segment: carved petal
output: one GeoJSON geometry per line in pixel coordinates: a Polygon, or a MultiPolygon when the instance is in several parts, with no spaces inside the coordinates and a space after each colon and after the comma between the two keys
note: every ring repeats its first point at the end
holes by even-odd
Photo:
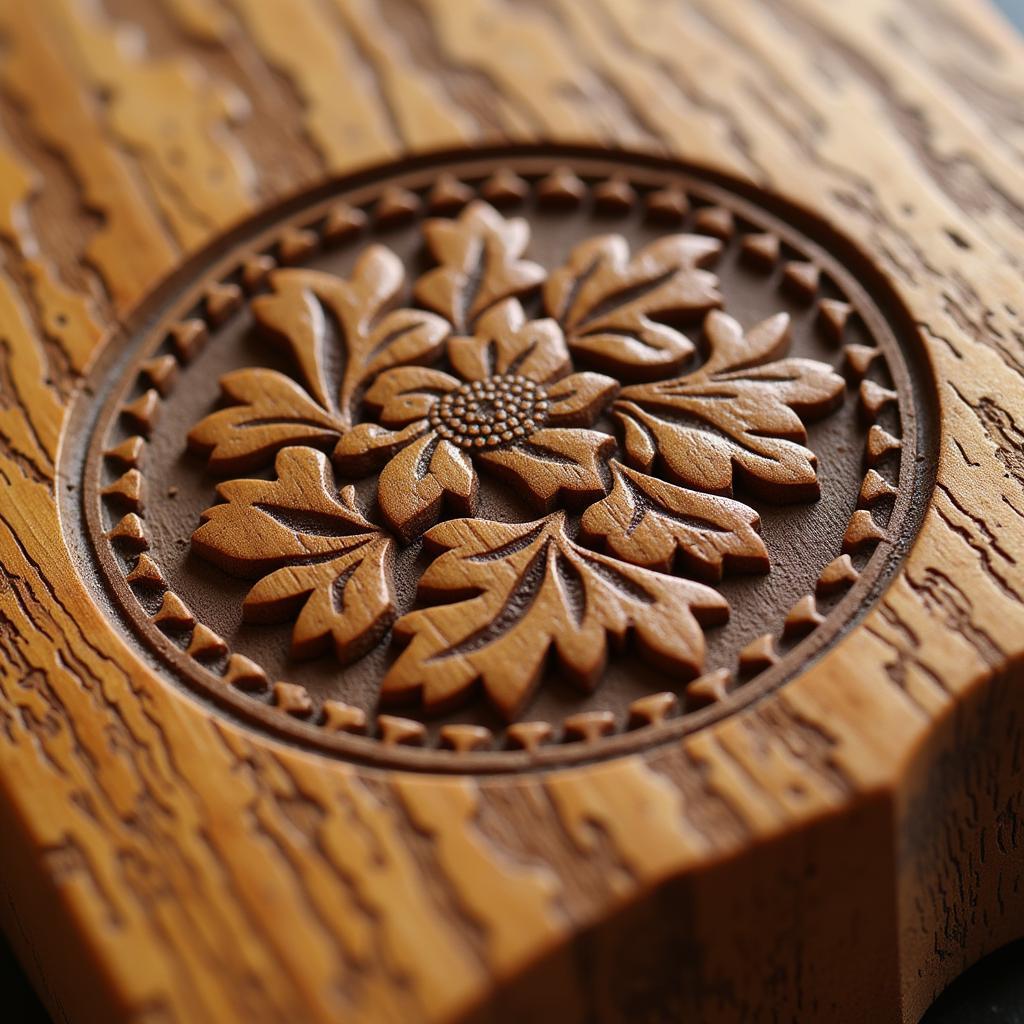
{"type": "Polygon", "coordinates": [[[290,560],[329,555],[346,550],[354,543],[380,536],[379,530],[356,509],[353,488],[336,491],[327,457],[311,448],[291,447],[280,452],[275,461],[276,480],[238,479],[220,484],[216,490],[225,503],[206,510],[192,538],[193,550],[236,575],[256,577],[290,560]]]}
{"type": "Polygon", "coordinates": [[[519,301],[509,300],[500,304],[480,318],[475,335],[452,337],[449,342],[449,356],[453,368],[465,381],[481,380],[496,374],[521,374],[541,384],[565,372],[570,367],[570,355],[560,327],[551,319],[527,321],[519,301]]]}
{"type": "Polygon", "coordinates": [[[374,424],[362,423],[351,429],[340,438],[334,450],[333,460],[340,473],[352,477],[358,477],[382,465],[399,451],[430,429],[427,420],[420,420],[409,424],[400,430],[393,431],[374,424]]]}
{"type": "Polygon", "coordinates": [[[500,300],[522,294],[540,283],[545,276],[543,268],[534,263],[520,259],[529,240],[529,228],[523,219],[506,219],[485,202],[476,201],[468,205],[456,220],[435,219],[425,222],[424,232],[428,246],[440,265],[420,278],[414,291],[418,301],[445,316],[459,333],[469,333],[481,313],[500,300]]]}
{"type": "Polygon", "coordinates": [[[550,274],[544,290],[545,308],[564,326],[572,351],[587,354],[598,366],[634,379],[651,379],[679,369],[695,348],[686,336],[668,324],[690,319],[721,303],[715,274],[699,268],[721,251],[720,241],[696,235],[679,234],[659,239],[630,258],[627,241],[615,234],[583,242],[574,249],[566,266],[550,274]]]}
{"type": "Polygon", "coordinates": [[[430,432],[398,452],[381,472],[378,487],[378,502],[388,524],[408,542],[437,520],[443,503],[447,502],[456,514],[470,514],[474,508],[478,484],[476,473],[468,456],[458,447],[430,432]]]}
{"type": "Polygon", "coordinates": [[[226,375],[220,380],[225,397],[235,403],[206,416],[189,432],[189,445],[195,451],[208,456],[211,468],[221,472],[237,472],[253,468],[267,461],[274,452],[289,444],[319,444],[334,440],[343,428],[337,417],[312,401],[306,392],[289,378],[276,371],[265,369],[242,369],[226,375]]]}
{"type": "Polygon", "coordinates": [[[360,538],[338,557],[325,562],[286,566],[267,576],[251,589],[244,602],[243,610],[245,621],[269,623],[289,620],[301,608],[292,635],[292,654],[297,657],[309,657],[321,654],[332,642],[337,659],[344,664],[362,656],[379,641],[394,619],[392,540],[382,535],[370,539],[360,538]]]}
{"type": "Polygon", "coordinates": [[[378,418],[385,426],[400,427],[428,415],[438,396],[457,388],[460,383],[456,378],[439,370],[417,366],[393,368],[382,373],[366,393],[364,400],[368,405],[379,409],[378,418]]]}
{"type": "Polygon", "coordinates": [[[589,541],[602,540],[611,554],[635,564],[666,572],[672,571],[677,558],[690,573],[714,580],[721,579],[724,566],[734,570],[764,572],[769,569],[768,551],[758,533],[759,517],[753,509],[736,501],[681,488],[636,471],[612,460],[613,488],[607,497],[587,509],[581,520],[581,529],[589,541]]]}
{"type": "Polygon", "coordinates": [[[597,373],[586,372],[569,375],[546,389],[550,405],[548,422],[553,426],[583,426],[592,424],[619,388],[618,382],[611,378],[597,373]]]}
{"type": "Polygon", "coordinates": [[[631,566],[580,547],[566,535],[564,515],[558,513],[536,522],[515,525],[476,520],[449,521],[431,530],[425,539],[430,547],[444,549],[421,578],[420,597],[426,600],[454,602],[410,612],[396,623],[396,636],[409,644],[382,682],[382,695],[389,699],[407,699],[420,695],[427,710],[439,711],[464,698],[478,681],[505,717],[512,720],[531,696],[553,651],[561,673],[587,690],[595,686],[606,662],[609,638],[619,647],[632,635],[641,654],[656,665],[689,678],[701,671],[705,642],[699,625],[725,621],[729,606],[719,594],[701,584],[631,566]]]}
{"type": "Polygon", "coordinates": [[[606,487],[601,471],[602,459],[614,449],[615,441],[610,435],[590,430],[554,428],[537,431],[526,440],[511,447],[482,452],[476,457],[493,472],[522,490],[535,507],[545,510],[552,508],[557,498],[572,507],[578,507],[603,495],[606,487]]]}
{"type": "Polygon", "coordinates": [[[385,315],[368,332],[362,369],[358,379],[351,384],[353,393],[358,386],[370,380],[378,373],[391,367],[428,361],[441,352],[443,340],[449,333],[448,325],[439,318],[419,310],[399,309],[385,315]]]}

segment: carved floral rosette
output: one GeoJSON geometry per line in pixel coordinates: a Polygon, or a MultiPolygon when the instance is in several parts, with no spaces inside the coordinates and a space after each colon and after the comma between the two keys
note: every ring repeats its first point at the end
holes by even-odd
{"type": "Polygon", "coordinates": [[[845,597],[891,568],[907,517],[907,426],[917,415],[900,349],[863,289],[823,250],[729,193],[658,170],[540,168],[529,165],[458,175],[429,171],[308,207],[234,250],[220,272],[201,274],[115,404],[83,464],[92,473],[103,560],[131,591],[130,615],[214,685],[312,733],[374,736],[388,747],[435,743],[462,751],[583,741],[722,711],[814,634],[837,636],[856,609],[845,597]],[[168,424],[161,418],[188,380],[195,381],[168,424]],[[175,559],[157,557],[175,531],[175,559]],[[278,646],[276,669],[259,654],[278,646]],[[156,460],[161,488],[148,495],[156,460]]]}

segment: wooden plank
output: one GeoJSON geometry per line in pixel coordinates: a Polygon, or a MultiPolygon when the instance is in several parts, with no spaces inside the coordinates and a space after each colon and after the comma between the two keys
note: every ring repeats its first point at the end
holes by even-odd
{"type": "MultiPolygon", "coordinates": [[[[912,1021],[963,967],[1021,932],[1020,604],[1024,601],[1024,405],[1020,42],[982,2],[863,3],[840,12],[823,0],[509,3],[203,0],[49,0],[0,10],[0,761],[5,927],[58,1020],[220,1021],[621,1020],[643,1013],[712,1018],[912,1021]],[[318,661],[265,670],[239,621],[246,590],[215,566],[163,556],[200,527],[172,510],[215,488],[198,459],[173,475],[216,369],[281,374],[313,444],[287,535],[324,555],[329,520],[403,551],[437,518],[492,514],[486,464],[542,508],[487,527],[434,527],[434,573],[415,612],[408,556],[378,618],[339,640],[333,604],[294,642],[328,650],[318,661]],[[655,374],[586,335],[617,295],[594,267],[625,288],[683,278],[693,289],[647,311],[691,313],[686,327],[616,320],[615,337],[655,337],[686,366],[691,336],[735,375],[752,346],[775,366],[785,339],[744,319],[769,300],[791,311],[797,355],[828,361],[808,390],[749,434],[802,447],[799,413],[818,407],[802,478],[780,479],[751,456],[702,448],[703,490],[668,444],[641,456],[666,397],[655,374]],[[867,578],[874,524],[893,556],[847,608],[841,595],[764,608],[757,675],[744,682],[712,623],[737,561],[785,560],[785,521],[745,488],[829,484],[842,428],[850,466],[876,454],[909,524],[890,536],[854,487],[834,530],[867,578]],[[377,359],[395,337],[380,321],[422,346],[400,369],[453,452],[416,477],[351,501],[312,478],[367,458],[333,400],[337,359],[322,355],[336,325],[370,339],[345,393],[359,409],[367,386],[398,402],[377,359]],[[473,452],[464,416],[476,377],[434,344],[487,329],[501,342],[484,382],[521,370],[532,402],[575,400],[555,390],[572,354],[587,373],[548,462],[574,466],[575,479],[473,452]],[[373,648],[393,618],[407,641],[388,689],[436,702],[441,719],[375,705],[379,680],[335,664],[331,650],[373,648]],[[602,676],[606,637],[627,646],[668,600],[649,588],[690,552],[672,606],[641,644],[671,673],[602,676]],[[145,490],[124,535],[148,549],[100,548],[79,519],[112,514],[97,492],[135,470],[145,490]],[[456,636],[437,595],[485,588],[522,551],[525,568],[482,618],[456,636]],[[529,574],[545,570],[544,615],[489,663],[482,654],[529,574]],[[702,235],[700,261],[724,250],[725,314],[696,286],[697,250],[655,248],[679,229],[702,235]],[[613,524],[660,501],[664,525],[630,547],[613,524]],[[523,666],[550,655],[592,693],[537,682],[523,666]],[[685,181],[695,208],[661,229],[644,212],[674,215],[661,178],[685,181]],[[521,328],[507,304],[547,281],[545,316],[521,328]],[[142,553],[175,594],[172,602],[125,582],[142,553]],[[286,341],[286,349],[239,343],[234,308],[286,341]],[[551,331],[547,376],[527,362],[522,331],[551,331]],[[193,680],[196,619],[222,692],[193,680]],[[103,430],[130,422],[121,456],[94,457],[103,430]],[[883,452],[896,415],[922,460],[883,452]],[[567,261],[568,249],[608,234],[629,238],[629,256],[610,243],[567,261]],[[480,309],[468,254],[490,245],[480,309]],[[728,542],[692,536],[706,516],[726,517],[728,542]],[[459,650],[458,671],[429,672],[443,641],[459,650]],[[719,485],[737,460],[747,468],[728,505],[719,485]],[[482,676],[492,697],[446,710],[482,676]],[[565,504],[568,526],[521,527],[565,504]],[[452,228],[422,226],[488,197],[452,228]],[[766,247],[758,217],[793,234],[766,247]],[[618,386],[618,429],[598,420],[618,386]],[[829,329],[861,351],[826,350],[829,329]],[[156,415],[192,416],[174,436],[156,415]],[[274,201],[325,186],[270,216],[274,201]],[[196,256],[225,231],[235,231],[214,256],[196,256]],[[843,391],[843,428],[827,417],[843,391]],[[761,535],[739,502],[763,513],[761,535]]],[[[264,612],[304,596],[300,556],[261,594],[264,612]]],[[[254,528],[206,549],[238,566],[258,558],[254,528]]],[[[807,564],[830,561],[812,530],[793,547],[807,564]]],[[[526,421],[522,381],[491,389],[526,421]]],[[[292,622],[260,628],[284,660],[292,622]]],[[[238,499],[251,526],[263,506],[238,499]]]]}

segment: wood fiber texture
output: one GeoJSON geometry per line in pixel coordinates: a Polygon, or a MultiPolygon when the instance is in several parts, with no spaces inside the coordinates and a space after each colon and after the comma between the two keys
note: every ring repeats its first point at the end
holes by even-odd
{"type": "Polygon", "coordinates": [[[983,3],[948,0],[729,0],[512,3],[507,0],[40,0],[0,5],[0,801],[3,922],[57,1020],[169,1022],[486,1021],[834,1020],[913,1021],[961,969],[1019,933],[1024,919],[1021,619],[1024,602],[1024,124],[1020,42],[983,3]],[[89,596],[60,537],[57,464],[65,411],[93,357],[144,296],[206,242],[263,205],[319,181],[407,155],[487,143],[550,140],[667,154],[778,193],[843,231],[893,286],[923,337],[936,381],[941,431],[936,483],[919,536],[898,577],[855,631],[772,697],[675,745],[577,768],[485,779],[366,770],[258,736],[159,678],[89,596]]]}

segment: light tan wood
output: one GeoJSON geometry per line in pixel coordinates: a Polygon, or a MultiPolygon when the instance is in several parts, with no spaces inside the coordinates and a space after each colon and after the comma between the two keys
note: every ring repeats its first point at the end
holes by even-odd
{"type": "MultiPolygon", "coordinates": [[[[4,927],[58,1020],[166,1022],[502,1020],[616,1021],[666,1005],[681,1020],[914,1021],[959,970],[1024,930],[1021,866],[1024,549],[1024,363],[1021,359],[1024,188],[1020,41],[983,3],[795,0],[598,0],[514,5],[504,0],[223,0],[40,0],[2,5],[0,73],[0,813],[4,927]],[[443,776],[363,767],[262,736],[165,681],[93,597],[62,539],[60,458],[69,406],[92,362],[144,298],[204,243],[252,212],[309,184],[414,153],[499,141],[552,140],[665,153],[776,192],[842,231],[894,288],[925,344],[941,425],[936,485],[911,554],[864,618],[805,672],[752,706],[669,745],[580,766],[497,776],[443,776]]],[[[312,593],[295,629],[295,645],[359,651],[360,636],[340,635],[317,600],[318,578],[268,575],[250,606],[264,618],[312,593]]],[[[304,693],[233,653],[230,684],[264,690],[291,717],[308,713],[304,693]]],[[[712,579],[723,561],[760,563],[753,525],[723,497],[715,513],[736,521],[737,548],[700,548],[698,563],[712,579]]],[[[135,447],[122,450],[123,537],[143,544],[135,447]]],[[[596,539],[629,510],[623,484],[653,490],[634,465],[584,525],[596,539]]],[[[388,520],[401,531],[433,519],[439,493],[398,491],[388,520]]],[[[458,285],[460,252],[432,238],[442,265],[423,298],[436,311],[458,285]]],[[[437,588],[457,585],[458,530],[444,523],[431,538],[450,551],[437,564],[437,588]]],[[[265,321],[297,298],[300,268],[273,271],[265,321]]],[[[674,556],[661,536],[635,535],[637,575],[674,556]]],[[[431,465],[445,494],[470,505],[469,470],[431,465]]],[[[422,743],[423,726],[395,715],[379,723],[387,744],[422,743]]],[[[365,729],[359,709],[336,702],[323,714],[337,732],[365,729]]],[[[519,722],[509,734],[526,751],[543,743],[548,722],[519,722]]],[[[497,701],[512,708],[531,677],[496,683],[497,701]]],[[[847,549],[871,542],[871,515],[850,521],[847,549]]],[[[509,296],[531,273],[512,240],[509,296]]],[[[179,326],[180,353],[199,350],[205,326],[179,326]]],[[[776,251],[762,239],[747,245],[752,265],[773,265],[776,251]]],[[[366,636],[388,617],[388,595],[377,588],[366,636]]],[[[868,453],[879,458],[898,440],[872,425],[868,453]]],[[[710,702],[727,684],[712,672],[691,685],[710,702]]],[[[696,607],[714,609],[710,587],[681,580],[696,607]]],[[[211,297],[214,315],[243,301],[239,285],[211,297]]],[[[196,626],[195,653],[220,652],[221,637],[196,626]]],[[[665,717],[668,694],[635,709],[641,722],[665,717]]],[[[744,653],[748,668],[776,657],[770,638],[744,653]]],[[[209,535],[241,496],[237,483],[205,527],[209,535]]],[[[657,502],[681,512],[677,484],[658,483],[657,502]]],[[[221,438],[207,420],[194,442],[217,453],[221,438]]],[[[445,745],[472,750],[481,737],[455,728],[445,745]]],[[[823,375],[802,404],[827,403],[831,382],[823,375]]],[[[814,624],[814,602],[791,613],[795,632],[814,624]]],[[[209,547],[238,569],[246,554],[212,540],[209,547]]],[[[503,177],[484,196],[497,204],[519,186],[503,177]]],[[[576,735],[600,737],[601,718],[576,718],[576,735]]],[[[858,395],[868,417],[888,399],[869,388],[858,395]]],[[[599,644],[567,658],[586,677],[599,644]]],[[[845,310],[826,306],[825,329],[842,334],[845,310]]],[[[786,271],[797,295],[815,287],[800,267],[786,271]]],[[[825,592],[851,570],[834,562],[820,582],[825,592]]],[[[395,688],[432,685],[396,667],[395,688]]],[[[848,364],[863,375],[872,351],[849,351],[848,364]]],[[[150,401],[132,411],[141,437],[153,410],[150,401]]],[[[541,528],[567,551],[555,514],[541,528]]],[[[605,251],[627,273],[642,257],[605,251]]],[[[705,235],[729,230],[717,213],[702,224],[705,235]]],[[[193,611],[166,601],[165,616],[180,622],[193,611]]],[[[571,195],[574,183],[556,179],[549,198],[571,195]]],[[[161,572],[141,548],[135,572],[161,572]]],[[[326,515],[350,515],[325,491],[326,515]]],[[[868,476],[864,504],[887,484],[868,476]]],[[[343,210],[331,224],[342,235],[353,223],[343,210]]],[[[633,381],[635,402],[658,385],[633,381]]],[[[423,618],[402,626],[417,643],[423,618]]],[[[670,217],[680,199],[658,199],[670,217]]]]}

